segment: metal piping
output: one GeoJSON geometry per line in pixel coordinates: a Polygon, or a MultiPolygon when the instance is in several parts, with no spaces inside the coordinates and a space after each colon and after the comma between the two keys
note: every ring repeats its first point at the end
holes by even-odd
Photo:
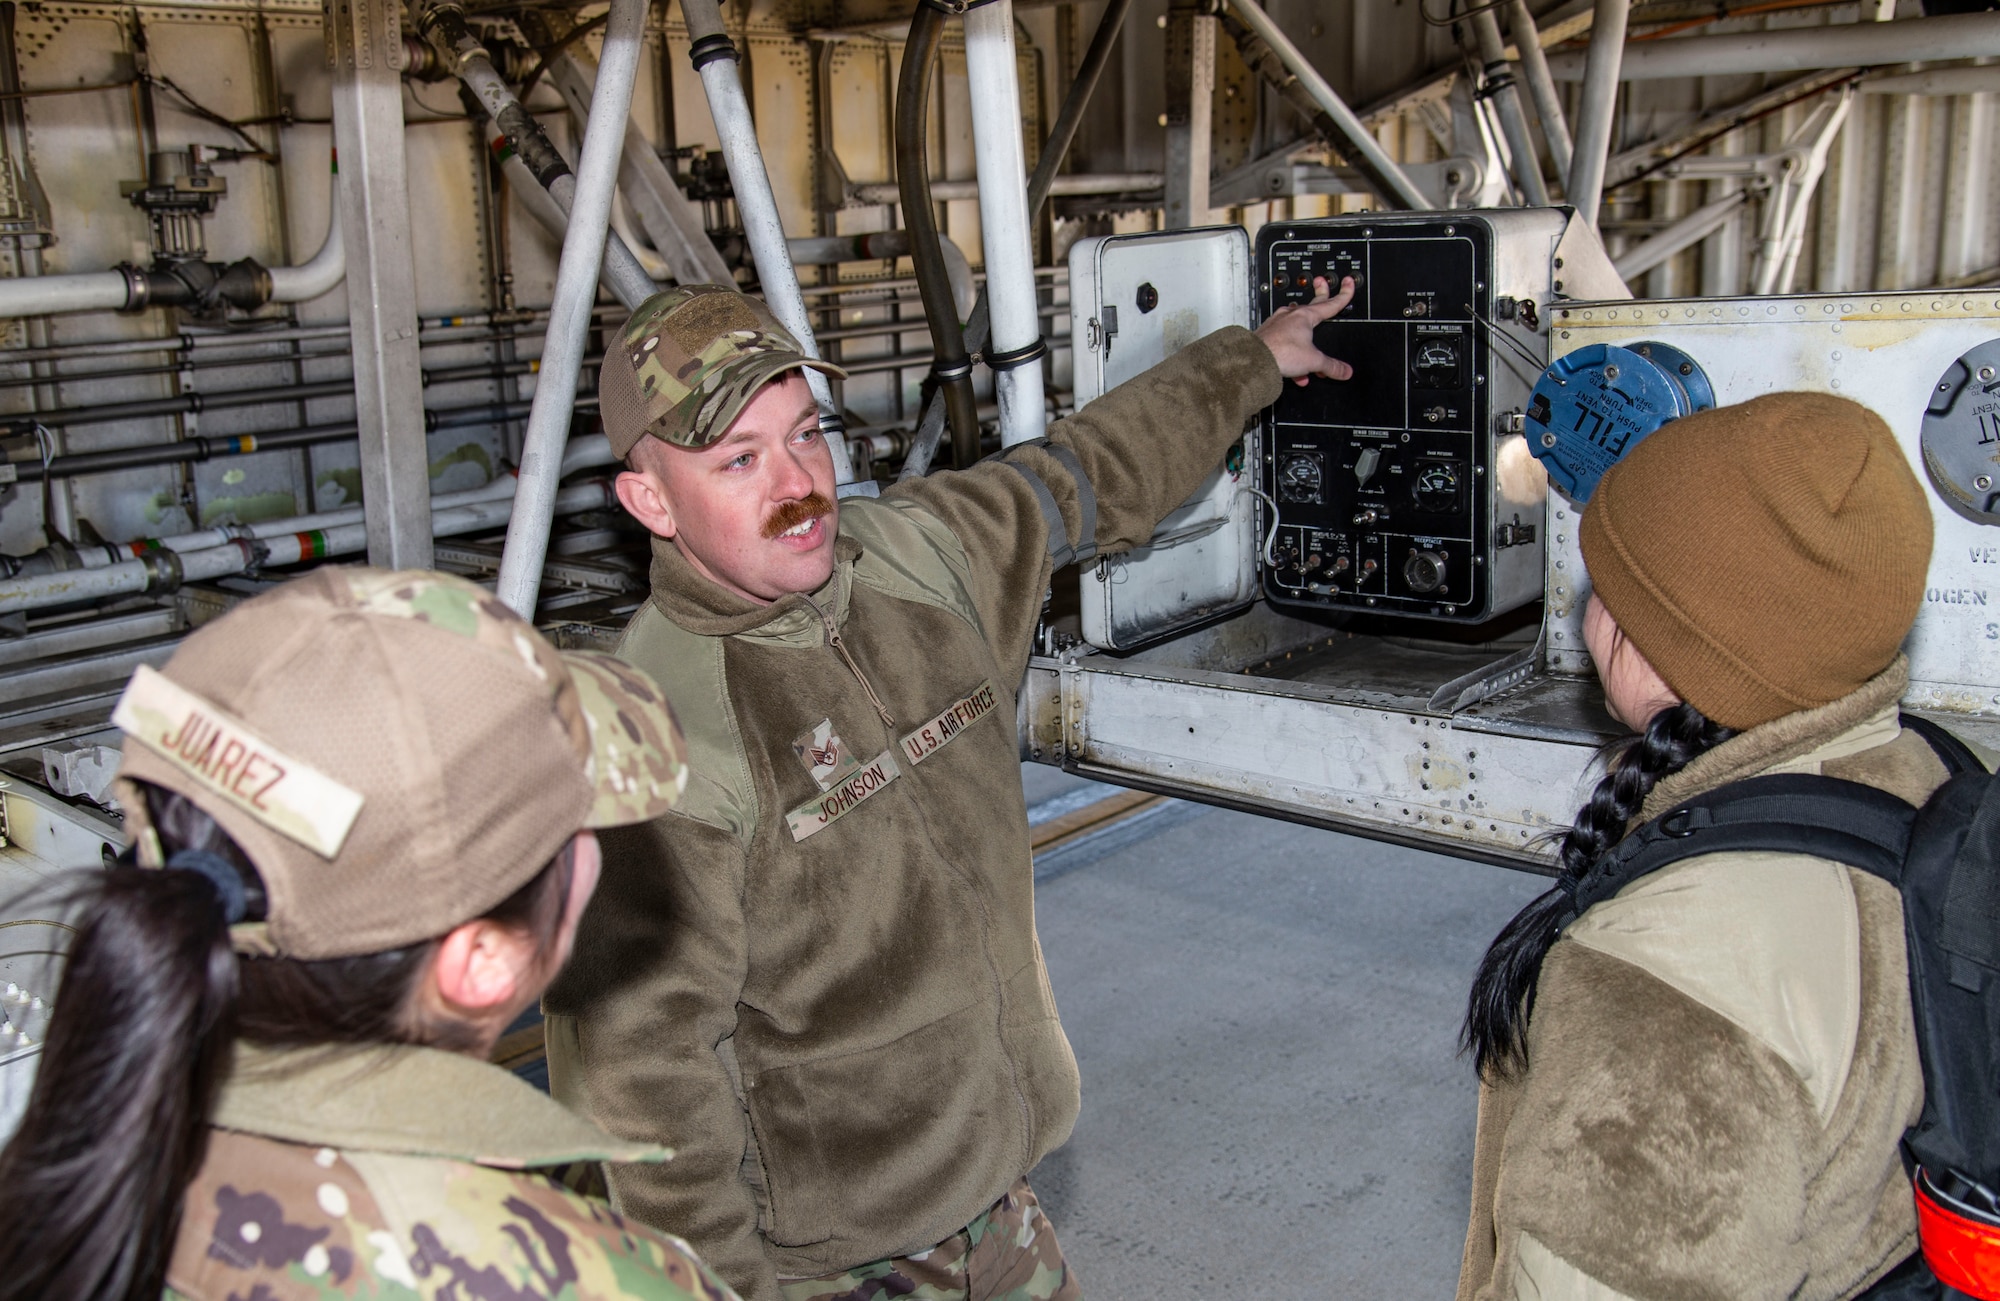
{"type": "MultiPolygon", "coordinates": [[[[787,241],[788,254],[794,265],[835,264],[848,261],[888,260],[910,255],[913,243],[908,231],[897,230],[849,235],[792,238],[787,241]]],[[[939,235],[938,247],[943,260],[952,298],[960,319],[970,317],[980,293],[978,281],[963,251],[950,237],[939,235]]],[[[851,332],[840,337],[858,337],[851,332]]],[[[822,333],[821,338],[834,337],[822,333]]]]}
{"type": "MultiPolygon", "coordinates": [[[[1092,38],[1028,182],[1027,197],[1031,217],[1038,214],[1057,184],[1057,170],[1065,159],[1130,10],[1132,0],[1107,0],[1092,38]]],[[[904,463],[897,474],[899,480],[922,476],[929,471],[944,428],[942,403],[936,396],[922,415],[904,463]]],[[[968,341],[983,349],[987,330],[986,294],[982,290],[968,319],[968,341]]]]}
{"type": "Polygon", "coordinates": [[[1557,176],[1567,178],[1571,165],[1573,148],[1560,97],[1554,86],[1536,23],[1524,0],[1506,0],[1510,32],[1515,44],[1524,78],[1528,85],[1557,176]]]}
{"type": "Polygon", "coordinates": [[[306,263],[291,267],[273,267],[268,270],[271,301],[290,304],[309,301],[329,292],[345,279],[346,267],[337,151],[332,161],[328,226],[320,248],[306,263]]]}
{"type": "MultiPolygon", "coordinates": [[[[366,525],[359,521],[265,537],[237,537],[215,546],[183,552],[167,548],[101,568],[73,569],[0,580],[0,615],[129,595],[170,593],[188,582],[208,581],[267,567],[279,567],[367,550],[366,525]]],[[[479,502],[434,510],[432,537],[443,537],[494,529],[510,520],[512,499],[502,496],[479,502]]],[[[573,514],[617,505],[610,481],[598,479],[564,489],[551,502],[555,514],[573,514]]],[[[434,499],[433,507],[441,507],[445,499],[434,499]]]]}
{"type": "Polygon", "coordinates": [[[1387,199],[1406,209],[1431,210],[1434,206],[1373,137],[1367,128],[1255,0],[1227,0],[1227,5],[1277,56],[1337,129],[1354,164],[1387,199]]]}
{"type": "Polygon", "coordinates": [[[1864,94],[1902,94],[1932,96],[1953,96],[2000,92],[2000,66],[1982,65],[1941,69],[1867,79],[1859,83],[1858,90],[1864,94]]]}
{"type": "MultiPolygon", "coordinates": [[[[1054,196],[1148,194],[1162,189],[1165,182],[1164,174],[1159,172],[1136,172],[1132,173],[1075,174],[1055,177],[1049,193],[1054,196]]],[[[943,180],[930,182],[930,193],[933,201],[952,201],[976,199],[980,190],[977,180],[943,180]]],[[[874,205],[898,204],[902,202],[897,184],[869,183],[855,186],[852,194],[861,204],[874,205]]]]}
{"type": "MultiPolygon", "coordinates": [[[[79,360],[153,353],[188,353],[216,348],[252,348],[277,343],[350,338],[352,326],[345,322],[332,325],[220,331],[185,330],[159,338],[80,342],[0,351],[0,367],[41,361],[79,360]]],[[[420,338],[437,345],[479,341],[472,337],[439,337],[458,331],[531,324],[546,320],[546,310],[525,309],[509,312],[484,310],[424,318],[420,324],[420,338]]],[[[248,357],[242,361],[291,361],[291,353],[248,357]]],[[[600,316],[616,313],[619,309],[608,307],[598,309],[600,316]]],[[[71,377],[55,376],[56,382],[71,377]]]]}
{"type": "Polygon", "coordinates": [[[1571,168],[1566,179],[1565,196],[1583,222],[1595,230],[1601,204],[1604,177],[1611,140],[1629,12],[1629,0],[1596,0],[1571,168]]]}
{"type": "Polygon", "coordinates": [[[1550,200],[1511,69],[1505,58],[1505,46],[1492,7],[1480,7],[1472,14],[1472,28],[1482,66],[1484,85],[1482,93],[1495,103],[1511,158],[1513,174],[1527,206],[1547,206],[1550,200]]]}
{"type": "Polygon", "coordinates": [[[1629,282],[1688,248],[1698,244],[1733,219],[1747,204],[1752,196],[1748,189],[1738,189],[1692,212],[1615,258],[1612,263],[1619,276],[1629,282]]]}
{"type": "Polygon", "coordinates": [[[139,312],[150,306],[191,306],[205,297],[248,311],[270,302],[295,303],[317,298],[340,284],[345,275],[345,252],[342,234],[340,191],[336,160],[334,181],[330,186],[329,225],[321,248],[305,263],[295,267],[266,268],[249,258],[225,267],[221,263],[157,264],[151,270],[126,264],[108,271],[0,279],[0,320],[89,311],[139,312]]]}
{"type": "Polygon", "coordinates": [[[915,9],[898,76],[894,107],[894,150],[903,221],[912,239],[912,260],[934,348],[933,379],[942,399],[945,424],[950,430],[953,466],[965,469],[978,459],[979,424],[971,377],[971,360],[943,261],[929,172],[929,102],[946,17],[938,8],[920,2],[915,9]]]}
{"type": "MultiPolygon", "coordinates": [[[[463,8],[454,0],[427,5],[418,21],[419,29],[449,67],[479,101],[493,125],[539,184],[567,214],[577,203],[578,179],[538,122],[532,117],[495,67],[489,52],[465,24],[463,8]]],[[[596,256],[607,286],[628,310],[637,308],[655,289],[629,247],[607,228],[607,247],[596,256]]]]}
{"type": "MultiPolygon", "coordinates": [[[[31,482],[171,464],[200,463],[208,460],[356,440],[360,436],[357,424],[347,423],[296,427],[260,433],[222,436],[197,436],[168,443],[59,455],[44,463],[35,458],[11,463],[20,481],[31,482]]],[[[422,415],[425,432],[520,419],[530,414],[531,403],[524,401],[424,409],[422,415]]],[[[594,394],[573,399],[576,412],[595,411],[598,400],[594,394]]]]}
{"type": "MultiPolygon", "coordinates": [[[[1627,81],[1787,72],[1854,66],[1874,66],[2000,56],[2000,12],[1979,12],[1875,22],[1863,22],[1639,42],[1627,48],[1617,77],[1627,81]]],[[[1584,64],[1573,54],[1558,54],[1549,59],[1551,73],[1557,80],[1587,79],[1584,64]]]]}
{"type": "MultiPolygon", "coordinates": [[[[820,356],[794,268],[787,255],[782,220],[755,134],[755,126],[739,75],[736,50],[726,33],[717,0],[681,0],[682,13],[691,38],[690,59],[699,72],[724,155],[736,202],[767,306],[809,357],[820,356]]],[[[810,368],[803,373],[820,409],[820,426],[833,460],[836,482],[844,485],[854,479],[841,418],[826,375],[810,368]]]]}
{"type": "Polygon", "coordinates": [[[496,591],[501,602],[532,620],[538,597],[564,447],[569,438],[575,391],[591,329],[591,315],[609,233],[609,221],[640,55],[643,49],[648,0],[612,0],[588,120],[581,146],[568,232],[564,238],[553,294],[550,323],[541,354],[542,365],[524,437],[519,487],[501,561],[496,591]]]}
{"type": "MultiPolygon", "coordinates": [[[[364,509],[358,504],[347,508],[248,524],[235,524],[158,538],[145,538],[123,543],[52,547],[12,559],[5,576],[18,577],[69,569],[105,568],[164,549],[179,552],[204,550],[240,538],[267,540],[289,534],[364,523],[364,509]]],[[[431,497],[433,514],[460,506],[513,499],[518,482],[515,476],[503,473],[481,487],[431,497]]],[[[599,434],[574,439],[565,450],[562,471],[564,477],[584,469],[605,467],[616,463],[606,436],[599,434]]]]}
{"type": "Polygon", "coordinates": [[[1027,202],[1012,0],[991,0],[967,13],[964,22],[968,85],[970,94],[992,340],[983,357],[995,373],[1002,446],[1012,446],[1042,438],[1046,425],[1041,358],[1047,351],[1040,332],[1030,228],[1032,216],[1027,202]]]}
{"type": "MultiPolygon", "coordinates": [[[[641,224],[677,284],[731,283],[731,271],[706,234],[700,212],[675,183],[672,173],[637,126],[628,116],[625,145],[620,166],[620,186],[641,224]]],[[[596,74],[587,55],[572,47],[550,65],[550,76],[580,123],[586,113],[596,74]]],[[[636,240],[630,240],[635,253],[646,259],[636,240]]]]}

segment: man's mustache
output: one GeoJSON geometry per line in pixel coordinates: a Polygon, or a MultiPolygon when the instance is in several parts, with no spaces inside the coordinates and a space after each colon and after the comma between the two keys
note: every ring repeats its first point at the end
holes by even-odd
{"type": "Polygon", "coordinates": [[[782,503],[767,520],[762,529],[763,538],[774,539],[788,530],[815,518],[831,514],[834,508],[829,499],[815,491],[805,498],[782,503]]]}

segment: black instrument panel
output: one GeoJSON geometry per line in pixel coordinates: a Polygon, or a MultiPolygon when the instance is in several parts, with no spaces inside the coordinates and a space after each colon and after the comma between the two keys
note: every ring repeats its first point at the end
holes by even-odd
{"type": "Polygon", "coordinates": [[[1324,275],[1336,292],[1342,275],[1356,277],[1356,298],[1341,314],[1317,327],[1315,343],[1356,370],[1346,383],[1314,378],[1304,387],[1289,385],[1264,417],[1264,486],[1278,506],[1278,527],[1262,577],[1266,597],[1276,603],[1463,619],[1481,618],[1487,609],[1487,579],[1481,545],[1491,529],[1484,480],[1492,470],[1486,346],[1473,315],[1490,313],[1491,230],[1478,223],[1396,221],[1372,226],[1353,216],[1331,222],[1275,222],[1259,231],[1255,261],[1262,314],[1312,298],[1312,278],[1324,275]]]}

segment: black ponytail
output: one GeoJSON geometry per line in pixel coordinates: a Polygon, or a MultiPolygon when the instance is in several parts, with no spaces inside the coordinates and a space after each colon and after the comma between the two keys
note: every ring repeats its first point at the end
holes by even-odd
{"type": "MultiPolygon", "coordinates": [[[[66,897],[80,919],[68,956],[34,1084],[21,1124],[0,1158],[0,1298],[61,1297],[89,1301],[158,1298],[180,1220],[183,1195],[205,1152],[205,1122],[227,1071],[239,979],[217,883],[201,872],[137,870],[126,862],[96,875],[66,897]]],[[[163,842],[242,861],[212,822],[194,836],[178,834],[191,819],[174,807],[160,828],[163,842]]]]}
{"type": "MultiPolygon", "coordinates": [[[[205,1155],[207,1127],[238,1038],[274,1046],[409,1043],[462,1052],[478,1040],[472,1028],[422,1017],[412,994],[437,941],[379,953],[332,959],[242,958],[231,949],[230,920],[265,920],[267,899],[260,876],[224,830],[183,795],[138,783],[168,862],[190,870],[139,870],[128,857],[63,895],[63,914],[78,918],[27,1109],[0,1163],[0,1301],[159,1301],[178,1234],[185,1192],[205,1155]]],[[[555,862],[482,916],[531,934],[549,951],[560,931],[570,875],[568,846],[555,862]]]]}
{"type": "Polygon", "coordinates": [[[1526,906],[1502,929],[1484,956],[1472,988],[1460,1042],[1482,1079],[1505,1079],[1527,1068],[1526,1028],[1533,1009],[1542,962],[1563,928],[1577,915],[1570,891],[1598,860],[1622,839],[1656,782],[1684,768],[1690,761],[1736,734],[1709,719],[1692,705],[1682,703],[1657,712],[1642,733],[1615,743],[1607,755],[1607,772],[1561,841],[1558,853],[1558,885],[1526,906]]]}

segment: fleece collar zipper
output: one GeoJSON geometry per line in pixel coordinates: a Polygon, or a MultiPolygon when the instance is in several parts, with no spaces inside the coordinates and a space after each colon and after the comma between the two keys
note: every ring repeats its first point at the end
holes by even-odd
{"type": "Polygon", "coordinates": [[[818,605],[809,594],[799,593],[801,599],[819,616],[824,627],[826,644],[835,650],[853,674],[886,727],[892,729],[896,726],[894,719],[844,644],[831,613],[818,605]]]}

